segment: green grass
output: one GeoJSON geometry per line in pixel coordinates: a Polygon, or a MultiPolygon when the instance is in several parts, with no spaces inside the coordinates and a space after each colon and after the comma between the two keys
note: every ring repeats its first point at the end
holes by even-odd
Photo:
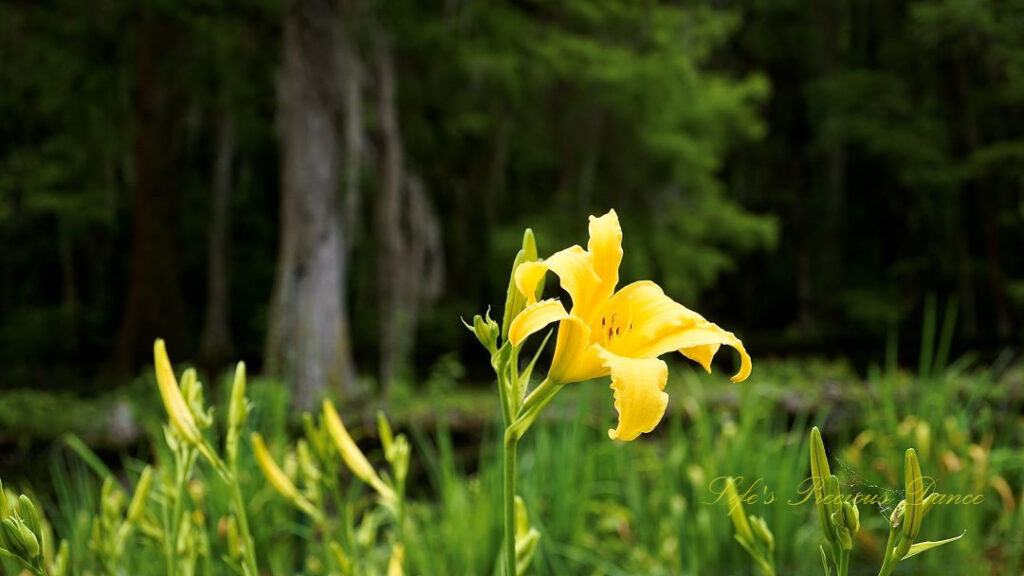
{"type": "MultiPolygon", "coordinates": [[[[940,493],[983,493],[982,505],[938,507],[925,521],[921,538],[937,540],[968,531],[962,540],[906,561],[895,574],[1019,574],[1024,561],[1024,515],[1021,498],[1024,475],[1021,367],[971,367],[967,360],[940,367],[946,361],[933,354],[914,375],[897,370],[893,364],[873,369],[866,381],[857,381],[841,363],[762,363],[749,382],[738,385],[685,368],[674,370],[669,381],[670,413],[656,432],[629,443],[611,442],[606,435],[614,420],[611,393],[603,382],[569,386],[520,444],[519,490],[526,500],[530,521],[543,535],[530,573],[541,575],[606,575],[645,574],[742,575],[755,573],[746,554],[732,538],[732,528],[723,503],[713,504],[715,478],[742,475],[747,485],[758,477],[776,501],[747,506],[747,513],[763,516],[775,535],[778,574],[822,574],[817,548],[822,541],[811,504],[787,505],[808,473],[807,432],[812,425],[821,425],[834,468],[846,492],[863,491],[889,495],[894,505],[901,496],[903,450],[916,447],[924,473],[935,477],[940,493]]],[[[475,434],[453,433],[449,403],[455,393],[449,378],[436,377],[426,392],[396,405],[396,413],[432,413],[432,419],[396,419],[412,439],[414,469],[406,559],[407,574],[491,576],[495,571],[501,536],[501,470],[497,428],[487,427],[475,434]]],[[[262,570],[274,574],[317,573],[321,547],[313,527],[270,488],[245,449],[240,466],[262,570]]],[[[49,461],[51,487],[40,486],[40,499],[57,535],[69,540],[74,574],[100,573],[90,545],[92,517],[99,511],[100,474],[75,453],[63,451],[49,461]]],[[[228,515],[230,496],[209,470],[195,476],[203,494],[195,501],[211,551],[198,566],[198,574],[227,574],[221,519],[228,515]]],[[[250,398],[255,407],[249,426],[264,433],[277,457],[290,438],[286,394],[276,385],[253,383],[250,398]]],[[[861,506],[862,528],[850,574],[876,575],[890,507],[861,506]]],[[[389,524],[385,520],[354,529],[366,565],[383,575],[390,555],[389,524]]],[[[124,574],[163,573],[160,546],[137,535],[122,559],[124,574]]],[[[115,474],[129,492],[145,462],[161,462],[167,456],[159,450],[124,455],[115,474]]],[[[374,516],[371,493],[343,473],[344,499],[357,519],[374,516]]],[[[482,421],[500,421],[496,394],[460,396],[460,405],[482,421]]],[[[367,440],[375,432],[341,407],[355,437],[367,440]]],[[[383,458],[374,440],[361,442],[373,462],[381,465],[383,458]]],[[[159,422],[153,421],[148,433],[158,440],[159,422]]]]}

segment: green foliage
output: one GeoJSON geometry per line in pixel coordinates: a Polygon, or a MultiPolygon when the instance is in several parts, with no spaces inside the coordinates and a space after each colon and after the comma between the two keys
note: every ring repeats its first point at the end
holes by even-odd
{"type": "MultiPolygon", "coordinates": [[[[806,438],[811,423],[825,424],[827,458],[844,494],[878,495],[885,503],[859,503],[860,536],[850,561],[850,573],[881,563],[882,539],[898,501],[904,497],[903,451],[913,445],[923,470],[942,494],[983,494],[979,505],[934,505],[921,525],[919,540],[937,540],[966,529],[962,540],[907,560],[923,573],[973,574],[977,570],[1011,576],[1024,557],[1017,535],[1024,526],[1018,489],[1024,473],[1016,415],[1021,406],[1019,366],[994,379],[989,370],[935,369],[925,378],[884,370],[864,383],[848,377],[842,367],[765,364],[748,383],[737,385],[685,369],[675,370],[668,389],[672,399],[666,427],[644,441],[624,445],[608,441],[605,433],[613,416],[604,390],[585,382],[564,391],[520,445],[520,489],[541,537],[532,566],[533,574],[742,574],[751,566],[732,537],[734,528],[720,497],[725,476],[736,476],[740,495],[758,497],[743,504],[748,515],[761,517],[774,535],[773,560],[779,574],[820,574],[821,528],[811,500],[796,506],[809,473],[806,438]],[[790,399],[823,387],[822,382],[842,382],[843,396],[801,407],[790,399]]],[[[471,405],[442,368],[434,379],[435,394],[425,402],[433,419],[393,420],[393,435],[410,430],[413,441],[406,541],[406,574],[492,574],[501,542],[501,463],[496,449],[498,430],[490,427],[479,441],[466,442],[463,417],[448,411],[452,402],[471,405]]],[[[95,546],[94,517],[108,523],[118,535],[145,466],[133,457],[122,460],[128,485],[112,484],[74,455],[53,463],[54,501],[33,498],[41,517],[53,523],[54,535],[44,535],[43,548],[67,538],[69,575],[101,571],[104,548],[95,546]]],[[[270,486],[245,447],[237,463],[261,566],[273,573],[315,574],[322,562],[320,532],[270,486]]],[[[209,559],[199,563],[201,573],[227,573],[220,558],[232,550],[223,523],[231,516],[233,495],[208,467],[199,467],[188,486],[187,504],[209,544],[209,559]]],[[[359,561],[381,573],[389,562],[388,518],[375,518],[373,494],[334,469],[344,486],[336,510],[349,509],[374,520],[352,534],[360,549],[359,561]]],[[[295,469],[282,449],[289,444],[286,396],[280,386],[257,382],[250,387],[252,427],[263,434],[285,469],[295,469]]],[[[131,573],[160,573],[164,561],[160,542],[141,528],[126,533],[120,566],[131,573]]],[[[500,413],[492,396],[469,411],[495,423],[500,413]]],[[[348,419],[355,439],[375,434],[371,420],[348,419]]],[[[377,448],[365,451],[378,469],[386,469],[386,456],[377,448]]],[[[160,497],[150,497],[147,512],[158,519],[160,497]]],[[[163,448],[156,453],[158,466],[171,456],[163,448]]],[[[162,431],[154,430],[153,443],[163,443],[162,431]]],[[[156,474],[152,490],[162,491],[156,474]]]]}

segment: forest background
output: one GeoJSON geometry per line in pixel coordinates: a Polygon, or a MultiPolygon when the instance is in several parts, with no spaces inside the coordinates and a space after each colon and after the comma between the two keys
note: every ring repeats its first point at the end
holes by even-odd
{"type": "Polygon", "coordinates": [[[384,394],[395,384],[415,389],[440,358],[457,359],[469,370],[465,382],[486,385],[488,369],[458,319],[500,304],[524,226],[536,230],[542,255],[584,239],[586,216],[616,208],[626,231],[624,281],[653,277],[674,297],[738,333],[756,358],[820,356],[843,359],[858,370],[883,356],[886,343],[905,341],[900,353],[915,354],[927,301],[955,308],[954,356],[970,350],[990,359],[1024,341],[1024,99],[1024,1],[758,0],[684,2],[260,0],[106,0],[99,2],[2,0],[0,9],[0,389],[99,395],[129,381],[146,366],[154,337],[213,374],[237,359],[290,385],[297,406],[310,406],[325,389],[349,397],[384,394]]]}

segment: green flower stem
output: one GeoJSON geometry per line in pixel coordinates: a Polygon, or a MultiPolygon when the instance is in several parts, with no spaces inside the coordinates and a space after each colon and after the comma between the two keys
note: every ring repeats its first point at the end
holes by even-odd
{"type": "Polygon", "coordinates": [[[167,520],[168,528],[165,532],[164,547],[168,576],[174,576],[177,572],[177,545],[180,529],[188,478],[197,455],[196,451],[187,447],[184,452],[175,455],[176,471],[173,499],[174,501],[171,517],[167,520]]]}
{"type": "Polygon", "coordinates": [[[0,549],[0,557],[5,557],[15,561],[25,567],[26,570],[37,576],[46,576],[45,571],[34,563],[31,563],[19,556],[11,553],[1,548],[0,549]]]}
{"type": "MultiPolygon", "coordinates": [[[[322,550],[324,565],[328,574],[335,573],[335,559],[332,553],[330,545],[332,537],[329,524],[326,518],[320,519],[316,517],[312,518],[314,530],[319,531],[320,539],[322,550]]],[[[317,510],[326,510],[326,499],[322,490],[316,497],[313,503],[317,510]]]]}
{"type": "Polygon", "coordinates": [[[518,437],[506,433],[503,447],[504,467],[504,527],[505,537],[504,542],[505,576],[516,576],[516,534],[515,501],[516,465],[518,437]]]}
{"type": "Polygon", "coordinates": [[[888,540],[885,546],[883,562],[879,572],[879,576],[890,576],[894,569],[896,564],[893,560],[893,553],[892,555],[896,533],[895,529],[891,528],[889,534],[888,540]]]}
{"type": "Polygon", "coordinates": [[[245,546],[245,566],[247,575],[256,576],[259,574],[256,560],[254,540],[251,535],[247,519],[245,503],[238,480],[237,475],[234,475],[230,482],[229,482],[236,511],[236,517],[238,522],[239,530],[245,546]]]}
{"type": "Polygon", "coordinates": [[[838,576],[847,576],[849,568],[850,552],[849,550],[840,549],[838,550],[837,561],[837,572],[838,576]]]}
{"type": "Polygon", "coordinates": [[[407,537],[407,528],[406,530],[407,518],[406,491],[405,480],[398,483],[398,497],[397,508],[398,506],[397,517],[398,527],[397,534],[398,542],[405,548],[407,537]]]}
{"type": "MultiPolygon", "coordinates": [[[[546,379],[524,399],[516,412],[515,420],[507,421],[503,447],[504,475],[504,514],[505,548],[504,552],[506,576],[515,576],[516,570],[515,527],[515,503],[516,463],[518,442],[543,410],[553,399],[565,384],[546,379]]],[[[510,386],[506,389],[506,384],[502,383],[498,386],[503,390],[503,394],[512,395],[517,401],[519,393],[510,386]]]]}
{"type": "Polygon", "coordinates": [[[233,428],[228,432],[227,453],[227,474],[221,474],[224,481],[229,485],[236,510],[236,516],[240,532],[245,548],[245,570],[248,575],[255,576],[259,575],[256,557],[254,540],[251,534],[247,518],[247,512],[244,498],[241,491],[238,470],[238,440],[239,432],[238,428],[233,428]]]}
{"type": "Polygon", "coordinates": [[[522,437],[543,410],[564,386],[564,384],[546,378],[542,383],[535,388],[526,398],[518,411],[515,421],[507,429],[506,436],[513,435],[517,440],[522,437]]]}
{"type": "Polygon", "coordinates": [[[507,428],[513,420],[515,415],[515,409],[512,404],[512,395],[507,384],[499,380],[499,385],[498,385],[504,423],[507,428]]]}

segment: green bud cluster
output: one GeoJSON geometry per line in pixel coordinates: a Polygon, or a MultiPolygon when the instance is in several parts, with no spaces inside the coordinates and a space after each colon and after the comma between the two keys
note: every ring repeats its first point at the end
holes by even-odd
{"type": "MultiPolygon", "coordinates": [[[[14,499],[13,494],[5,491],[0,482],[0,557],[8,557],[18,562],[29,572],[36,575],[47,575],[46,564],[44,560],[45,531],[37,509],[27,495],[23,494],[14,499]]],[[[49,572],[55,575],[62,576],[67,572],[67,545],[63,542],[58,558],[61,564],[49,572]]]]}
{"type": "MultiPolygon", "coordinates": [[[[815,426],[810,433],[810,459],[811,479],[813,486],[816,511],[822,531],[831,548],[833,560],[840,576],[845,576],[854,543],[860,528],[860,514],[856,503],[843,498],[838,477],[832,473],[819,429],[815,426]]],[[[823,563],[828,571],[827,557],[822,547],[821,551],[823,563]]]]}
{"type": "MultiPolygon", "coordinates": [[[[824,536],[830,545],[838,576],[846,576],[849,565],[850,552],[860,527],[860,515],[856,503],[843,499],[838,479],[831,472],[819,430],[815,426],[810,433],[810,463],[816,511],[824,536]]],[[[936,542],[917,542],[926,515],[939,501],[941,497],[939,493],[926,494],[926,486],[916,451],[912,448],[905,452],[905,487],[906,497],[895,508],[889,518],[889,537],[884,549],[883,563],[878,576],[889,576],[900,561],[925,551],[959,539],[963,535],[936,542]]],[[[821,555],[826,575],[831,574],[828,557],[823,546],[821,555]]]]}
{"type": "Polygon", "coordinates": [[[139,530],[155,539],[161,538],[161,531],[152,518],[147,516],[147,505],[153,481],[153,469],[148,465],[141,473],[131,499],[126,508],[126,494],[120,485],[112,478],[108,477],[102,485],[99,514],[93,518],[90,547],[106,570],[117,573],[121,558],[134,533],[139,530]]]}
{"type": "Polygon", "coordinates": [[[890,516],[890,534],[885,550],[884,564],[880,575],[888,576],[899,562],[926,551],[960,539],[965,534],[938,541],[918,541],[924,518],[942,497],[939,493],[925,494],[925,484],[916,452],[912,447],[905,452],[905,498],[899,503],[890,516]]]}

